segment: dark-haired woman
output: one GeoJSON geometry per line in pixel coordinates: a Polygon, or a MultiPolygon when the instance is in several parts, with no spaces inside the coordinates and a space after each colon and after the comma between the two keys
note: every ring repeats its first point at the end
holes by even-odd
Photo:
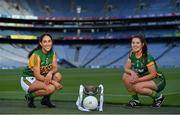
{"type": "Polygon", "coordinates": [[[123,80],[124,84],[128,91],[132,96],[132,100],[127,104],[129,107],[133,107],[141,105],[138,95],[139,94],[149,96],[154,100],[153,105],[153,107],[160,107],[164,99],[164,97],[161,92],[165,87],[166,84],[165,79],[163,75],[159,70],[153,57],[148,53],[146,40],[145,40],[144,36],[140,35],[135,35],[137,36],[133,36],[131,42],[131,46],[132,48],[129,55],[128,60],[124,68],[123,80]]]}
{"type": "Polygon", "coordinates": [[[34,104],[34,97],[40,96],[44,96],[42,99],[41,104],[44,105],[45,105],[51,108],[56,107],[55,105],[51,103],[50,99],[50,95],[54,93],[57,90],[62,89],[63,86],[59,83],[61,81],[62,77],[60,73],[58,71],[58,66],[56,57],[56,53],[54,52],[52,47],[53,45],[53,41],[51,35],[47,34],[44,34],[39,38],[39,42],[38,47],[31,51],[28,56],[29,60],[28,61],[28,66],[23,70],[23,74],[21,78],[21,85],[23,89],[24,89],[26,93],[25,97],[27,101],[28,107],[34,108],[36,107],[34,104]]]}

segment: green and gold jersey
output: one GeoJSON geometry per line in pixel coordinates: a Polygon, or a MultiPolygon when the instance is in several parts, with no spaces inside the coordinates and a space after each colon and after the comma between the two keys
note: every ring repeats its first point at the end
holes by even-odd
{"type": "Polygon", "coordinates": [[[147,59],[144,59],[142,56],[142,55],[138,57],[136,57],[136,54],[132,52],[130,52],[129,56],[128,61],[130,61],[132,66],[131,65],[131,69],[138,73],[140,76],[141,77],[145,75],[149,74],[148,67],[149,66],[153,65],[154,64],[156,68],[157,74],[161,74],[161,72],[159,71],[155,61],[153,57],[149,54],[147,54],[147,59]]]}
{"type": "Polygon", "coordinates": [[[40,67],[40,74],[44,76],[46,76],[46,75],[52,68],[52,64],[55,59],[56,61],[56,55],[54,51],[53,50],[49,50],[51,51],[47,54],[43,53],[41,48],[40,50],[39,48],[39,50],[34,51],[32,55],[31,56],[28,61],[28,65],[23,71],[23,77],[34,76],[34,74],[32,70],[33,67],[40,67]]]}

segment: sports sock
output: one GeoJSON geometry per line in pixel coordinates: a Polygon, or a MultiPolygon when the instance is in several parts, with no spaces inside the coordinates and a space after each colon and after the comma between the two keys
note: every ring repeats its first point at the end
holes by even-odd
{"type": "Polygon", "coordinates": [[[131,96],[133,100],[135,100],[139,101],[139,98],[137,93],[131,93],[131,96]]]}
{"type": "Polygon", "coordinates": [[[36,97],[35,93],[31,92],[28,92],[28,96],[32,97],[36,97]]]}
{"type": "Polygon", "coordinates": [[[156,100],[156,99],[160,98],[162,94],[158,92],[154,91],[153,90],[151,97],[156,100]]]}

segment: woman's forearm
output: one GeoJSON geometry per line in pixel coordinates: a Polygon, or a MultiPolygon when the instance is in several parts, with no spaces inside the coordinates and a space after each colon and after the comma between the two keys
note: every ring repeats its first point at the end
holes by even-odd
{"type": "Polygon", "coordinates": [[[146,75],[137,79],[139,80],[136,82],[140,82],[152,80],[155,76],[156,77],[157,76],[153,74],[150,74],[146,75]]]}

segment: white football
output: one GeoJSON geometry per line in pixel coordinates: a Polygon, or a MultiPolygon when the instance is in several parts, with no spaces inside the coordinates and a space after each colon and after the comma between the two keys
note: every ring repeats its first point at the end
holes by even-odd
{"type": "Polygon", "coordinates": [[[84,98],[83,103],[84,108],[91,110],[93,110],[97,108],[98,106],[98,101],[96,97],[92,96],[88,96],[84,98]]]}

